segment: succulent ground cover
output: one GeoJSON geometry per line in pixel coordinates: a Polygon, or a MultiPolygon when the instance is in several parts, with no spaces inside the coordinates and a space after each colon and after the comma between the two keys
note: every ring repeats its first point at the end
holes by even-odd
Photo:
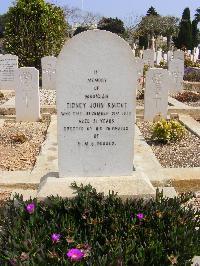
{"type": "Polygon", "coordinates": [[[184,79],[185,81],[200,82],[200,68],[186,67],[184,73],[184,79]]]}
{"type": "Polygon", "coordinates": [[[188,105],[196,107],[200,106],[200,92],[186,91],[182,91],[184,92],[181,92],[175,95],[174,96],[175,99],[188,105]]]}
{"type": "Polygon", "coordinates": [[[155,199],[146,200],[140,199],[123,201],[113,192],[106,198],[102,193],[98,193],[90,185],[78,187],[73,184],[76,193],[75,197],[71,199],[51,198],[44,202],[39,202],[35,199],[23,202],[22,198],[18,196],[14,199],[7,202],[4,213],[1,216],[0,247],[0,263],[3,265],[97,265],[101,266],[122,265],[191,265],[191,259],[200,252],[199,215],[199,211],[194,209],[190,206],[185,207],[185,204],[193,195],[185,194],[173,199],[163,198],[162,193],[158,193],[155,199]]]}

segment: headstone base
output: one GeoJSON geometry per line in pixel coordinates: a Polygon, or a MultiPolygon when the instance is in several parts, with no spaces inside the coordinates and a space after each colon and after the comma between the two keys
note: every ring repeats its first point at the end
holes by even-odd
{"type": "Polygon", "coordinates": [[[142,197],[147,198],[155,197],[156,193],[155,189],[152,185],[148,178],[144,177],[137,177],[133,176],[108,177],[81,177],[77,178],[71,177],[63,178],[49,177],[41,182],[38,190],[37,197],[39,200],[43,200],[49,196],[59,196],[63,198],[71,198],[75,196],[74,191],[71,187],[71,185],[74,181],[78,185],[86,185],[91,184],[98,192],[102,192],[106,195],[113,191],[119,195],[122,199],[142,197]]]}

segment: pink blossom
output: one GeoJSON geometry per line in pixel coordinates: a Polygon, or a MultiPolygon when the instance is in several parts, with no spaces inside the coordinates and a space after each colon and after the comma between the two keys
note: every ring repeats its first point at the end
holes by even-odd
{"type": "Polygon", "coordinates": [[[30,214],[34,213],[35,209],[35,203],[31,203],[26,206],[26,211],[30,214]]]}
{"type": "Polygon", "coordinates": [[[70,249],[67,253],[67,257],[70,259],[72,260],[70,261],[79,261],[84,257],[84,253],[80,250],[75,248],[70,249]]]}

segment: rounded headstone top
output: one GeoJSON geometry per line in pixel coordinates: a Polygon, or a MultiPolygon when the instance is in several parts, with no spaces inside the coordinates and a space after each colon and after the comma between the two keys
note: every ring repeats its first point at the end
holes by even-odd
{"type": "Polygon", "coordinates": [[[96,30],[88,30],[76,35],[71,39],[67,41],[66,42],[58,58],[65,56],[68,52],[68,51],[72,52],[72,48],[74,51],[77,49],[79,50],[76,52],[83,52],[88,54],[92,54],[92,52],[94,49],[98,56],[98,51],[104,51],[104,56],[107,56],[110,52],[111,47],[113,52],[112,54],[120,52],[121,52],[122,48],[124,52],[128,53],[124,56],[130,55],[130,57],[133,61],[133,57],[131,48],[127,42],[119,36],[116,34],[112,33],[108,31],[95,29],[96,30]]]}

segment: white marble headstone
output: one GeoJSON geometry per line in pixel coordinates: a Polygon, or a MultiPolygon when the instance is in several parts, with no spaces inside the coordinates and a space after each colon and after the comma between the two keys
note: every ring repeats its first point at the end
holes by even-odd
{"type": "Polygon", "coordinates": [[[149,65],[151,67],[155,66],[154,65],[154,50],[150,49],[146,49],[145,51],[144,49],[143,57],[144,63],[145,65],[149,65]]]}
{"type": "Polygon", "coordinates": [[[167,60],[168,62],[172,60],[173,58],[173,51],[168,51],[167,56],[167,60]]]}
{"type": "Polygon", "coordinates": [[[179,50],[175,50],[177,51],[174,51],[174,57],[172,58],[182,60],[184,61],[184,51],[179,50]]]}
{"type": "Polygon", "coordinates": [[[169,90],[170,93],[175,93],[179,92],[183,89],[183,85],[184,67],[184,61],[179,59],[172,59],[168,64],[168,69],[171,74],[173,77],[175,81],[175,86],[174,86],[171,88],[169,90]]]}
{"type": "Polygon", "coordinates": [[[39,86],[39,72],[36,68],[32,67],[22,67],[15,71],[16,90],[15,93],[15,99],[16,117],[16,121],[32,121],[30,122],[38,121],[40,118],[40,107],[39,86]]]}
{"type": "Polygon", "coordinates": [[[1,55],[0,58],[0,89],[15,89],[14,72],[18,67],[18,56],[16,56],[11,54],[7,54],[5,55],[1,55]]]}
{"type": "Polygon", "coordinates": [[[158,50],[156,53],[156,65],[160,65],[160,63],[163,59],[162,54],[162,50],[158,50]]]}
{"type": "Polygon", "coordinates": [[[168,85],[169,75],[167,70],[166,69],[156,68],[152,68],[147,71],[146,76],[145,98],[144,99],[144,120],[147,121],[153,121],[154,117],[159,114],[160,114],[165,118],[167,117],[168,103],[168,85]]]}
{"type": "Polygon", "coordinates": [[[42,88],[48,90],[55,90],[56,88],[56,70],[57,58],[53,56],[46,56],[41,59],[42,67],[42,88]]]}
{"type": "Polygon", "coordinates": [[[137,84],[137,71],[132,51],[129,45],[122,39],[118,36],[110,32],[96,30],[91,31],[87,31],[77,35],[65,44],[58,58],[57,67],[57,86],[56,84],[57,98],[58,128],[58,150],[59,172],[60,177],[74,177],[91,176],[89,177],[131,175],[133,168],[133,153],[135,110],[135,95],[137,84]]]}
{"type": "Polygon", "coordinates": [[[194,50],[194,62],[196,62],[198,60],[199,56],[199,49],[197,46],[194,50]]]}
{"type": "Polygon", "coordinates": [[[137,71],[138,78],[137,76],[138,83],[137,81],[137,85],[136,94],[137,92],[137,91],[142,89],[142,84],[143,86],[142,81],[143,77],[144,63],[143,59],[138,57],[136,57],[134,58],[135,62],[137,71]]]}

